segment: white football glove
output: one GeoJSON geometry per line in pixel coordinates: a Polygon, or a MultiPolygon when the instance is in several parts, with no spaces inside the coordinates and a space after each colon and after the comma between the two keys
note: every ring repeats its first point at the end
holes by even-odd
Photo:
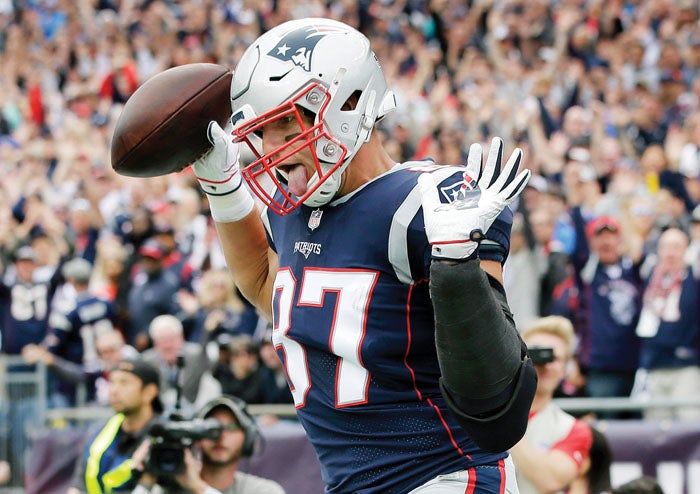
{"type": "Polygon", "coordinates": [[[525,170],[516,175],[522,156],[522,151],[516,147],[502,171],[501,168],[503,141],[497,137],[492,140],[486,163],[482,171],[482,146],[477,143],[471,145],[462,187],[456,199],[449,203],[441,203],[437,187],[431,173],[424,173],[417,179],[421,193],[425,227],[428,240],[432,247],[432,256],[436,259],[465,260],[476,256],[478,244],[499,214],[517,197],[524,188],[531,174],[530,170],[525,170]]]}
{"type": "Polygon", "coordinates": [[[230,123],[226,126],[226,130],[222,129],[216,121],[211,121],[208,126],[207,137],[213,147],[192,164],[193,171],[209,200],[212,217],[217,222],[230,222],[240,220],[251,212],[254,206],[253,198],[243,183],[239,165],[239,145],[232,140],[230,123]]]}

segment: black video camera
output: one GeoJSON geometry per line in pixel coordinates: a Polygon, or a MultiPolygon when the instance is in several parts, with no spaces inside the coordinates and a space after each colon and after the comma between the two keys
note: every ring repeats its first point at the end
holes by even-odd
{"type": "Polygon", "coordinates": [[[145,470],[160,477],[171,477],[185,472],[184,454],[185,450],[198,440],[207,439],[215,440],[219,438],[224,427],[217,419],[193,419],[191,420],[170,420],[164,423],[157,423],[150,427],[149,434],[151,441],[150,452],[145,465],[145,470]]]}
{"type": "Polygon", "coordinates": [[[555,359],[553,348],[549,347],[528,347],[528,353],[534,365],[543,365],[554,361],[555,359]]]}

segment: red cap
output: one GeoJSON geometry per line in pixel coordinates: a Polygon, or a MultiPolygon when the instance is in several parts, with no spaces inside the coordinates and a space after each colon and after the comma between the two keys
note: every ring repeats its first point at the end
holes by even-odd
{"type": "Polygon", "coordinates": [[[620,228],[620,224],[618,220],[611,216],[607,215],[603,215],[592,220],[586,225],[586,236],[590,238],[595,235],[606,229],[610,231],[615,233],[619,232],[620,228]]]}
{"type": "Polygon", "coordinates": [[[139,248],[139,254],[144,257],[147,257],[158,260],[162,260],[165,256],[165,252],[162,245],[158,242],[152,239],[147,241],[139,248]]]}

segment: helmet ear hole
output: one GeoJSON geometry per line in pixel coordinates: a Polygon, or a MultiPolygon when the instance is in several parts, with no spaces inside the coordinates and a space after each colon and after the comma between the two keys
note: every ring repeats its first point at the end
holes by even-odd
{"type": "Polygon", "coordinates": [[[341,107],[341,111],[350,111],[355,110],[362,94],[362,90],[355,90],[350,96],[343,104],[341,107]]]}

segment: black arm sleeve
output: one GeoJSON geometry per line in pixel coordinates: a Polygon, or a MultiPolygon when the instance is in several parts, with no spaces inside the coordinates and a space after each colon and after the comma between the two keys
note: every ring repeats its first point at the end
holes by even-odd
{"type": "Polygon", "coordinates": [[[440,386],[449,408],[459,423],[482,449],[489,451],[503,451],[515,444],[525,432],[528,414],[536,386],[536,373],[526,354],[527,350],[519,335],[508,307],[503,286],[481,270],[478,259],[456,264],[437,262],[431,264],[430,291],[435,314],[436,347],[442,376],[440,386]]]}

